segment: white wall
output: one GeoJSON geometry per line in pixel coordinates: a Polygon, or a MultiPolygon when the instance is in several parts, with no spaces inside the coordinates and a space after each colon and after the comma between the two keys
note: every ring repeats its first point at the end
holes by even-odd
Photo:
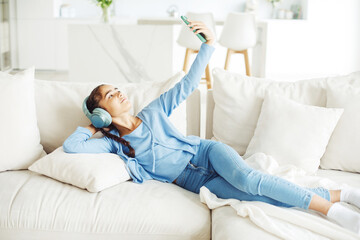
{"type": "Polygon", "coordinates": [[[308,19],[311,26],[308,36],[312,40],[314,48],[310,53],[312,62],[317,65],[320,73],[328,72],[337,73],[344,73],[357,70],[360,71],[360,0],[311,0],[309,3],[308,19]]]}
{"type": "Polygon", "coordinates": [[[312,0],[308,2],[308,11],[307,20],[303,21],[284,21],[274,20],[266,21],[263,25],[263,33],[266,32],[260,40],[261,44],[255,49],[255,62],[266,61],[260,67],[254,75],[268,78],[289,81],[293,81],[306,78],[311,78],[343,74],[347,74],[351,72],[360,71],[360,1],[356,0],[345,0],[341,1],[333,0],[312,0]]]}
{"type": "Polygon", "coordinates": [[[218,18],[224,18],[229,11],[243,11],[244,9],[246,0],[224,0],[220,1],[216,0],[154,0],[151,1],[147,0],[139,0],[135,1],[129,0],[117,0],[116,3],[116,14],[119,15],[143,17],[161,16],[162,17],[168,16],[166,11],[171,5],[175,5],[178,7],[180,14],[185,14],[189,11],[200,12],[212,12],[218,18]]]}
{"type": "MultiPolygon", "coordinates": [[[[215,18],[222,19],[231,11],[236,11],[240,12],[245,10],[246,0],[170,0],[114,0],[113,3],[112,11],[115,16],[136,18],[153,17],[164,17],[168,16],[167,10],[170,6],[175,5],[177,6],[180,14],[185,14],[190,11],[197,12],[212,12],[215,16],[215,18]]],[[[98,16],[101,14],[100,9],[94,4],[94,0],[54,0],[54,8],[59,9],[61,4],[70,4],[75,9],[77,17],[84,18],[98,16]]],[[[260,18],[269,18],[271,15],[271,4],[266,0],[256,0],[258,7],[258,14],[260,18]]],[[[291,4],[304,4],[309,0],[284,0],[278,4],[278,8],[285,8],[290,9],[291,4]]],[[[59,10],[55,10],[56,14],[59,10]]]]}

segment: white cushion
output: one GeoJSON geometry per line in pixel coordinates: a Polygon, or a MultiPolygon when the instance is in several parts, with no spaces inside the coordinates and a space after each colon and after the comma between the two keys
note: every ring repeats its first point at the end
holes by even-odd
{"type": "Polygon", "coordinates": [[[199,201],[199,195],[181,188],[173,184],[150,180],[142,184],[138,184],[128,181],[114,186],[97,193],[92,193],[27,170],[23,171],[9,171],[0,173],[0,232],[0,239],[29,239],[29,235],[34,239],[130,239],[154,239],[165,240],[196,239],[203,240],[210,239],[210,230],[211,226],[210,211],[207,207],[199,201]]]}
{"type": "Polygon", "coordinates": [[[335,169],[354,172],[360,172],[360,88],[356,88],[350,85],[330,85],[327,91],[327,107],[344,108],[344,112],[337,125],[330,140],[325,153],[321,160],[321,168],[326,169],[335,169]]]}
{"type": "Polygon", "coordinates": [[[327,78],[327,86],[329,86],[349,84],[355,87],[360,87],[360,71],[356,72],[355,72],[345,75],[341,75],[327,78]]]}
{"type": "Polygon", "coordinates": [[[266,91],[287,97],[301,103],[318,106],[326,106],[326,79],[324,78],[305,80],[294,82],[277,82],[267,79],[243,76],[239,74],[226,71],[222,69],[216,68],[213,72],[214,79],[213,94],[215,105],[213,116],[213,131],[214,139],[226,143],[236,150],[240,155],[244,154],[249,143],[254,133],[264,97],[266,91]]]}
{"type": "Polygon", "coordinates": [[[69,154],[64,152],[62,147],[60,147],[56,150],[32,164],[28,169],[35,172],[42,174],[62,182],[71,184],[80,188],[88,190],[90,192],[98,192],[115,185],[131,179],[126,169],[125,163],[118,155],[110,153],[92,154],[69,154]]]}
{"type": "Polygon", "coordinates": [[[324,153],[330,137],[344,109],[326,108],[301,104],[294,101],[278,95],[266,94],[254,134],[245,153],[244,158],[248,157],[255,153],[260,152],[270,155],[276,159],[280,165],[293,165],[303,169],[310,173],[316,172],[320,164],[320,159],[324,153]]]}
{"type": "Polygon", "coordinates": [[[333,84],[342,83],[348,83],[354,86],[360,86],[360,72],[356,72],[346,75],[341,75],[328,78],[329,77],[302,80],[294,82],[280,82],[262,78],[250,77],[235,73],[230,72],[216,67],[213,71],[214,80],[213,91],[213,96],[215,105],[213,116],[213,133],[214,139],[226,143],[236,150],[240,155],[244,154],[249,143],[253,135],[260,112],[261,106],[266,92],[272,93],[287,97],[300,103],[322,107],[326,107],[326,89],[329,82],[333,84]]]}
{"type": "MultiPolygon", "coordinates": [[[[61,146],[66,138],[75,130],[77,126],[85,126],[90,124],[90,120],[86,117],[82,111],[82,104],[85,97],[89,95],[92,90],[101,83],[58,82],[55,81],[35,80],[35,94],[37,114],[41,138],[41,142],[44,147],[45,151],[49,153],[61,146]]],[[[117,85],[116,86],[127,94],[128,98],[132,105],[131,114],[137,114],[139,111],[153,100],[169,89],[182,79],[184,72],[179,72],[168,80],[152,82],[132,83],[117,85]]]]}
{"type": "Polygon", "coordinates": [[[40,144],[40,137],[37,123],[35,107],[34,90],[34,68],[31,68],[17,75],[11,75],[0,71],[0,101],[2,104],[0,123],[1,128],[0,147],[0,171],[26,169],[36,160],[45,154],[43,148],[40,144]]]}

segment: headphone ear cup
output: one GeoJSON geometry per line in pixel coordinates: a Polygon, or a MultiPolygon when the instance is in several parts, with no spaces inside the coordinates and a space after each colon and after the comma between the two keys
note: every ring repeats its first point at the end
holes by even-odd
{"type": "Polygon", "coordinates": [[[85,115],[90,119],[91,119],[91,114],[87,108],[86,101],[87,103],[88,97],[86,97],[83,102],[82,109],[85,115]]]}
{"type": "Polygon", "coordinates": [[[90,119],[93,125],[97,128],[101,128],[108,127],[112,122],[112,118],[110,114],[105,110],[101,108],[95,108],[92,113],[90,119]]]}

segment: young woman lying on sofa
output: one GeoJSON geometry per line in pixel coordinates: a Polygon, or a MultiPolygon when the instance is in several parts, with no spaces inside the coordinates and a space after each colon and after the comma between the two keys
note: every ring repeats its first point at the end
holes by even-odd
{"type": "Polygon", "coordinates": [[[122,157],[126,163],[127,169],[134,182],[139,183],[152,179],[164,182],[174,183],[178,186],[198,194],[200,187],[205,186],[213,193],[221,198],[232,198],[249,201],[261,201],[283,207],[299,207],[305,209],[310,209],[323,213],[340,225],[355,232],[360,234],[360,214],[342,206],[338,202],[343,201],[354,205],[360,208],[360,189],[346,189],[329,191],[323,188],[303,188],[276,176],[269,175],[250,168],[236,151],[224,143],[202,139],[196,136],[183,136],[170,122],[168,118],[174,109],[189,96],[197,86],[214,50],[214,35],[202,22],[190,21],[189,27],[196,30],[194,34],[203,33],[207,41],[202,44],[198,54],[187,75],[172,88],[150,103],[135,116],[130,114],[131,104],[123,92],[111,85],[101,85],[95,88],[84,101],[83,110],[93,124],[86,127],[78,127],[75,132],[68,137],[63,145],[64,151],[70,153],[115,153],[122,157]],[[88,139],[99,130],[105,136],[97,139],[88,139]]]}

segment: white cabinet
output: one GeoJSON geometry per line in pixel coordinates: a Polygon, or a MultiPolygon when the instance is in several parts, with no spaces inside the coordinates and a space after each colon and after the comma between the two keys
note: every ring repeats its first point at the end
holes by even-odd
{"type": "Polygon", "coordinates": [[[69,69],[68,48],[68,25],[74,23],[94,23],[99,20],[86,20],[60,19],[54,18],[52,19],[38,19],[36,20],[32,19],[18,20],[17,32],[18,38],[18,68],[22,69],[31,66],[35,66],[36,69],[43,70],[63,70],[67,71],[69,69]]]}
{"type": "Polygon", "coordinates": [[[55,24],[53,20],[18,20],[17,26],[18,30],[17,37],[18,35],[18,44],[19,68],[21,69],[33,66],[37,69],[55,69],[55,24]]]}
{"type": "Polygon", "coordinates": [[[17,18],[22,20],[29,19],[37,20],[42,19],[52,19],[54,15],[54,0],[16,0],[17,18]]]}
{"type": "Polygon", "coordinates": [[[55,31],[54,36],[55,34],[54,40],[55,50],[54,54],[55,62],[55,69],[58,70],[68,70],[69,66],[68,59],[68,33],[67,35],[68,29],[68,21],[64,20],[64,21],[60,20],[56,20],[54,26],[55,24],[55,31]]]}
{"type": "Polygon", "coordinates": [[[54,5],[53,1],[45,0],[17,0],[16,5],[17,23],[18,65],[17,67],[22,69],[31,66],[35,66],[36,69],[55,69],[56,64],[55,63],[55,21],[53,17],[53,13],[54,5]]]}

